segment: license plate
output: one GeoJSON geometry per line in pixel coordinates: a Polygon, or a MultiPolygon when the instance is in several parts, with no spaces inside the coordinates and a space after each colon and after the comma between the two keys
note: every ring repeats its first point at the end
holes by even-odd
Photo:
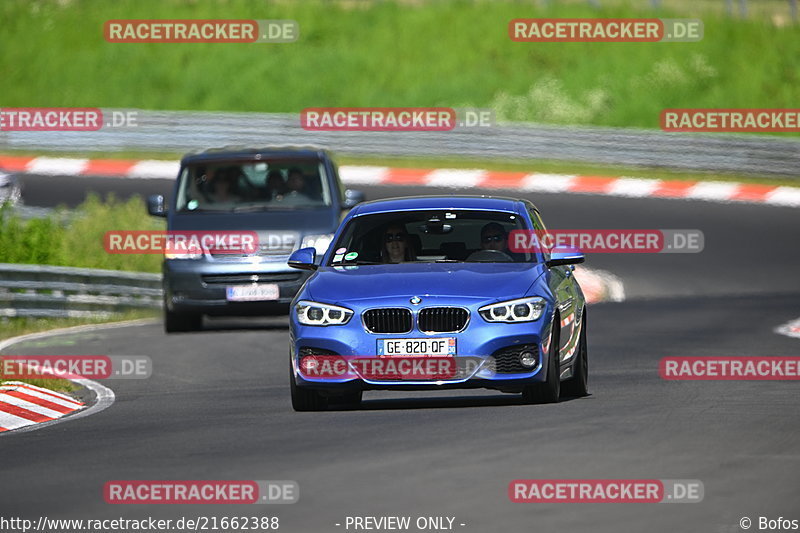
{"type": "Polygon", "coordinates": [[[250,284],[248,285],[236,285],[226,287],[226,297],[228,301],[271,301],[279,299],[279,286],[276,284],[262,284],[258,285],[250,284]]]}
{"type": "Polygon", "coordinates": [[[452,337],[447,338],[399,339],[382,339],[378,340],[378,356],[452,356],[456,355],[456,339],[452,337]]]}

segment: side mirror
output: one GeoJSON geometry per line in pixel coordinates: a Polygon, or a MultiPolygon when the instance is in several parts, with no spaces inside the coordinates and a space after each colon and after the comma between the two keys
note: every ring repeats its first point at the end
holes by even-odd
{"type": "Polygon", "coordinates": [[[349,209],[354,207],[361,202],[365,201],[366,197],[362,191],[357,190],[347,189],[345,192],[345,197],[342,204],[342,209],[349,209]]]}
{"type": "Polygon", "coordinates": [[[163,195],[150,195],[147,199],[147,208],[148,212],[151,216],[166,217],[167,215],[167,210],[165,206],[165,200],[163,195]]]}
{"type": "Polygon", "coordinates": [[[291,267],[304,270],[310,270],[312,271],[317,269],[319,265],[315,264],[316,254],[316,249],[312,247],[308,247],[306,248],[302,248],[292,253],[288,261],[288,265],[291,267]]]}
{"type": "Polygon", "coordinates": [[[582,263],[586,260],[584,254],[576,250],[566,250],[568,251],[552,252],[550,258],[547,262],[547,266],[550,267],[562,265],[572,265],[582,263]]]}

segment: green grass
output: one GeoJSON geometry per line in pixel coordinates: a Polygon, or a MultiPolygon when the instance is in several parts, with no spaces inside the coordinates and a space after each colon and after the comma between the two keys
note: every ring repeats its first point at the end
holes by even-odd
{"type": "MultiPolygon", "coordinates": [[[[66,318],[61,319],[43,318],[0,318],[0,340],[31,333],[90,324],[109,323],[109,319],[88,319],[66,318]]],[[[80,388],[68,380],[62,379],[25,379],[15,380],[59,391],[70,392],[80,388]]],[[[155,310],[132,310],[120,314],[114,318],[113,322],[147,318],[155,318],[159,313],[155,310]]],[[[3,383],[2,365],[0,365],[0,383],[3,383]]]]}
{"type": "Polygon", "coordinates": [[[155,219],[147,215],[143,200],[138,195],[123,202],[111,196],[104,200],[93,194],[69,214],[59,211],[45,218],[22,220],[8,206],[0,208],[0,263],[42,264],[130,271],[160,272],[162,258],[161,254],[109,254],[104,250],[103,239],[106,230],[165,230],[165,222],[161,219],[155,219]]]}
{"type": "Polygon", "coordinates": [[[494,108],[503,120],[657,128],[659,113],[665,107],[796,107],[800,97],[800,41],[797,26],[776,24],[772,15],[743,20],[726,17],[714,2],[662,2],[676,10],[653,13],[635,3],[602,1],[604,8],[594,9],[585,2],[550,2],[550,8],[531,2],[498,1],[338,2],[132,0],[104,1],[6,0],[0,4],[3,49],[0,66],[3,77],[3,106],[86,106],[154,109],[295,112],[310,106],[470,106],[494,108]],[[696,43],[513,43],[506,34],[508,21],[520,17],[559,17],[692,16],[702,13],[706,38],[696,43]],[[300,40],[290,44],[114,44],[103,41],[102,22],[114,18],[209,18],[296,19],[300,25],[300,40]]]}

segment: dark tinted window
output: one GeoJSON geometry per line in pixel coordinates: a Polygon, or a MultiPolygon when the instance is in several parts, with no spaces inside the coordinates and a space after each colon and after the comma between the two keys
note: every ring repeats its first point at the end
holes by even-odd
{"type": "Polygon", "coordinates": [[[388,213],[360,216],[352,219],[333,249],[337,252],[331,257],[330,265],[352,262],[382,263],[415,262],[518,262],[535,260],[535,255],[524,253],[513,253],[508,250],[508,235],[512,230],[527,229],[524,220],[512,213],[475,210],[432,210],[423,211],[388,213]]]}
{"type": "Polygon", "coordinates": [[[303,159],[297,160],[264,161],[240,163],[208,163],[188,165],[182,170],[176,205],[177,211],[213,211],[289,209],[321,207],[331,205],[331,196],[339,192],[330,190],[324,164],[319,160],[303,159]]]}

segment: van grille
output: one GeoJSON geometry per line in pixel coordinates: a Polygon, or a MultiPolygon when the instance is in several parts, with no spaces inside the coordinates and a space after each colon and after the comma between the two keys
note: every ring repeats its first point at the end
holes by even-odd
{"type": "Polygon", "coordinates": [[[259,283],[269,283],[298,281],[303,274],[299,272],[279,273],[265,273],[220,274],[214,274],[202,275],[202,281],[207,285],[222,285],[259,283]]]}
{"type": "Polygon", "coordinates": [[[290,255],[295,249],[295,245],[289,246],[271,247],[267,244],[261,244],[258,250],[251,253],[241,253],[237,252],[231,253],[227,253],[223,252],[219,253],[209,253],[210,257],[217,261],[239,261],[243,259],[255,257],[274,258],[279,259],[290,255]]]}

